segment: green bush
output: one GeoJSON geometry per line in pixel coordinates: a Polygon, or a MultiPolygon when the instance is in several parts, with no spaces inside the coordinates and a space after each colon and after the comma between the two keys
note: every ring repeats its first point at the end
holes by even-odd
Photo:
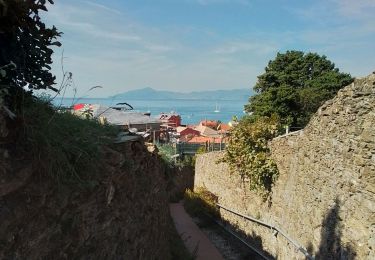
{"type": "Polygon", "coordinates": [[[271,117],[247,118],[240,121],[238,125],[230,130],[230,138],[223,158],[221,161],[229,164],[231,171],[239,173],[243,179],[249,180],[250,189],[258,191],[261,193],[270,191],[273,183],[276,179],[278,175],[278,170],[276,165],[270,157],[270,150],[268,146],[268,141],[277,135],[280,128],[280,124],[278,119],[275,115],[271,117]]]}
{"type": "Polygon", "coordinates": [[[168,144],[164,144],[162,145],[158,145],[157,147],[159,152],[158,153],[161,157],[164,162],[166,162],[167,165],[172,165],[174,164],[174,160],[172,157],[175,153],[175,149],[172,145],[168,144]]]}
{"type": "Polygon", "coordinates": [[[219,211],[216,205],[218,201],[218,197],[203,187],[197,187],[194,192],[188,189],[185,191],[184,198],[184,206],[186,210],[190,215],[195,216],[199,216],[203,213],[216,217],[220,215],[219,211]]]}

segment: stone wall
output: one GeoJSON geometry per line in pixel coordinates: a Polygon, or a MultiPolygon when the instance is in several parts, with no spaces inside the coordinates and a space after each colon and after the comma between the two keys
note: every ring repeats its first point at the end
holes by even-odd
{"type": "MultiPolygon", "coordinates": [[[[219,197],[219,203],[238,211],[258,218],[279,227],[297,241],[318,259],[375,259],[375,87],[375,74],[358,80],[341,90],[335,98],[325,103],[314,116],[304,130],[292,135],[276,138],[271,142],[272,156],[279,168],[280,175],[273,188],[271,197],[266,201],[249,191],[246,184],[235,174],[230,174],[228,166],[222,163],[215,164],[222,153],[211,153],[202,155],[197,158],[195,181],[195,187],[204,186],[219,197]]],[[[264,250],[281,259],[304,259],[303,254],[295,250],[279,235],[275,237],[269,230],[221,210],[222,217],[246,232],[249,236],[260,241],[264,250]]]]}
{"type": "Polygon", "coordinates": [[[168,178],[167,185],[167,192],[169,196],[169,201],[174,202],[179,202],[183,197],[186,190],[188,189],[192,190],[194,185],[194,168],[191,166],[185,166],[181,167],[166,168],[168,178]]]}
{"type": "Polygon", "coordinates": [[[168,197],[166,190],[165,169],[158,155],[147,151],[144,145],[138,142],[131,142],[102,148],[102,161],[101,174],[93,179],[98,183],[93,189],[81,189],[75,186],[60,186],[32,166],[32,162],[26,163],[24,154],[12,160],[8,157],[0,156],[0,166],[7,166],[0,169],[0,259],[170,259],[169,237],[172,223],[169,216],[168,197]]]}

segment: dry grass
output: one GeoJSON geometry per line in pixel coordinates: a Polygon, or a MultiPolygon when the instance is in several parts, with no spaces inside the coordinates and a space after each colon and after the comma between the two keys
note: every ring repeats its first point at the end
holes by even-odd
{"type": "Polygon", "coordinates": [[[82,185],[90,185],[94,184],[95,175],[98,173],[98,168],[100,161],[100,147],[111,142],[112,139],[119,130],[115,127],[107,125],[101,125],[95,120],[88,120],[80,118],[68,112],[59,112],[49,103],[40,99],[30,96],[23,102],[23,112],[21,116],[21,131],[18,135],[17,141],[18,147],[25,149],[32,159],[34,166],[42,173],[46,176],[49,176],[59,183],[79,183],[82,185]]]}

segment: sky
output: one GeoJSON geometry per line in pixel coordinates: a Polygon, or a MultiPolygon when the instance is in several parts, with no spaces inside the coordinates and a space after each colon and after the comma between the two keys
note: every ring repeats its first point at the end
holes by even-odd
{"type": "MultiPolygon", "coordinates": [[[[63,34],[60,40],[63,46],[55,49],[53,69],[58,85],[62,79],[62,69],[73,74],[74,84],[78,91],[78,96],[105,97],[140,88],[149,87],[159,90],[167,90],[183,92],[206,90],[249,88],[249,93],[256,82],[258,75],[262,74],[269,61],[275,58],[277,53],[289,50],[298,50],[326,55],[340,70],[356,77],[366,76],[375,70],[375,0],[240,0],[60,0],[54,0],[55,4],[48,6],[49,11],[42,16],[48,26],[55,25],[63,34]],[[103,86],[89,91],[92,86],[103,86]]],[[[73,95],[73,88],[69,87],[65,93],[68,97],[73,95]]]]}

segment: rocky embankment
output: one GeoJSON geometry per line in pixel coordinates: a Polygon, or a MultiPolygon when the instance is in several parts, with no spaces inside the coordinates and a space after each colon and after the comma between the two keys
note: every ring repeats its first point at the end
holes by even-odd
{"type": "MultiPolygon", "coordinates": [[[[11,153],[5,149],[1,149],[0,166],[0,259],[137,259],[170,259],[168,235],[170,224],[164,167],[156,154],[149,153],[144,145],[139,142],[132,142],[102,148],[102,156],[101,173],[95,181],[95,188],[87,189],[79,189],[65,185],[58,185],[41,173],[33,166],[33,162],[27,160],[27,155],[11,153]]],[[[2,141],[9,133],[2,127],[2,141]]]]}

